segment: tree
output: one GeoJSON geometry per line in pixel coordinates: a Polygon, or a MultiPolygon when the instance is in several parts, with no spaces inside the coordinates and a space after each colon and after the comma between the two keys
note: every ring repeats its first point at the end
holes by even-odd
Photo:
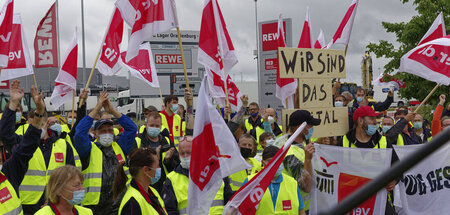
{"type": "MultiPolygon", "coordinates": [[[[414,0],[412,4],[416,6],[415,10],[419,13],[406,23],[404,22],[397,23],[381,22],[386,31],[395,34],[397,39],[395,40],[400,44],[397,48],[390,42],[381,39],[378,43],[370,43],[367,47],[369,51],[374,53],[377,58],[384,57],[391,60],[384,66],[384,73],[391,73],[398,69],[400,65],[400,60],[402,56],[412,49],[415,48],[422,37],[432,24],[434,20],[440,12],[443,12],[444,18],[444,22],[447,24],[446,29],[447,35],[450,31],[450,0],[414,0]]],[[[406,87],[399,91],[400,96],[407,99],[416,98],[421,102],[436,85],[436,83],[428,81],[424,79],[414,75],[406,73],[399,73],[393,76],[406,82],[406,87]]],[[[434,105],[438,103],[440,94],[445,94],[448,96],[450,93],[450,87],[441,85],[428,101],[434,105]]],[[[403,4],[409,2],[409,0],[401,0],[403,4]]]]}

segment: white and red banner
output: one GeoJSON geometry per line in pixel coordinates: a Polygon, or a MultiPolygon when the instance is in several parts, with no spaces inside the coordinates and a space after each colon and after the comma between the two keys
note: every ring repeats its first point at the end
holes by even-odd
{"type": "Polygon", "coordinates": [[[113,15],[111,19],[109,27],[105,34],[98,63],[97,62],[97,67],[100,73],[107,76],[111,76],[117,73],[121,68],[120,64],[118,63],[120,56],[120,45],[122,41],[123,31],[123,20],[119,9],[115,8],[113,15]]]}
{"type": "MultiPolygon", "coordinates": [[[[280,78],[279,68],[277,65],[276,82],[276,97],[280,99],[285,109],[286,108],[294,108],[294,94],[296,93],[297,89],[298,83],[297,79],[293,78],[280,78]],[[286,99],[287,101],[289,103],[286,103],[286,99]]],[[[279,15],[278,24],[278,47],[286,47],[285,35],[283,19],[281,14],[279,15]]],[[[277,53],[277,63],[278,61],[278,51],[277,53]]]]}
{"type": "Polygon", "coordinates": [[[375,86],[379,86],[389,88],[390,86],[394,86],[394,90],[397,90],[401,88],[405,88],[406,86],[405,82],[404,82],[401,80],[394,78],[392,75],[380,73],[380,75],[371,83],[375,86]],[[387,79],[387,81],[383,81],[383,79],[387,79]]]}
{"type": "MultiPolygon", "coordinates": [[[[401,215],[411,215],[434,214],[447,214],[450,210],[450,204],[448,204],[448,199],[450,199],[450,143],[449,141],[438,150],[426,158],[418,164],[404,173],[402,178],[398,184],[399,188],[399,195],[401,202],[401,209],[396,211],[401,215]]],[[[420,149],[423,145],[418,145],[398,146],[394,145],[394,148],[401,162],[404,159],[410,154],[420,149]]]]}
{"type": "Polygon", "coordinates": [[[405,72],[416,75],[428,80],[445,85],[450,85],[450,58],[449,54],[450,44],[450,34],[448,36],[433,40],[429,42],[423,44],[411,50],[401,58],[399,72],[405,72]]]}
{"type": "Polygon", "coordinates": [[[124,20],[133,28],[129,39],[126,60],[127,62],[139,54],[139,47],[141,43],[149,39],[155,34],[167,31],[178,26],[178,22],[176,12],[176,6],[174,0],[151,0],[146,1],[130,0],[118,0],[115,5],[120,11],[124,20]]]}
{"type": "Polygon", "coordinates": [[[0,68],[4,68],[4,67],[8,66],[8,62],[9,56],[11,36],[12,32],[13,20],[13,9],[14,1],[12,0],[7,0],[4,5],[2,9],[2,11],[0,11],[0,68]]]}
{"type": "Polygon", "coordinates": [[[2,69],[0,76],[0,81],[15,79],[16,78],[33,74],[33,68],[29,51],[26,41],[23,28],[20,14],[14,14],[13,18],[13,22],[10,41],[9,51],[8,66],[2,69]]]}
{"type": "Polygon", "coordinates": [[[324,34],[322,29],[320,29],[320,32],[316,42],[315,41],[314,48],[317,49],[322,49],[326,47],[325,41],[324,34]]]}
{"type": "Polygon", "coordinates": [[[446,31],[444,22],[443,13],[441,12],[436,18],[433,23],[432,25],[419,42],[418,46],[428,42],[432,40],[440,38],[446,36],[446,31]]]}
{"type": "Polygon", "coordinates": [[[34,42],[35,58],[35,67],[37,68],[54,67],[58,67],[58,47],[57,26],[56,2],[50,8],[38,25],[34,42]]]}
{"type": "MultiPolygon", "coordinates": [[[[310,207],[310,214],[317,214],[322,211],[326,211],[340,202],[359,188],[371,180],[390,167],[391,161],[392,149],[352,148],[348,148],[315,144],[315,151],[312,163],[315,182],[312,192],[312,197],[310,207]]],[[[385,210],[387,198],[387,189],[383,189],[375,195],[371,197],[363,203],[352,210],[349,214],[385,215],[385,210]]]]}
{"type": "Polygon", "coordinates": [[[298,48],[312,48],[313,46],[313,40],[311,26],[310,13],[309,6],[307,6],[306,12],[306,16],[302,31],[298,46],[298,48]]]}
{"type": "Polygon", "coordinates": [[[198,95],[196,115],[194,125],[194,135],[189,173],[188,199],[187,206],[187,214],[208,214],[209,209],[217,192],[223,183],[223,178],[237,172],[251,167],[241,155],[239,148],[231,132],[225,122],[212,103],[207,91],[207,82],[205,76],[198,95]]]}
{"type": "Polygon", "coordinates": [[[131,75],[137,78],[142,80],[150,86],[155,88],[159,88],[159,83],[155,66],[152,53],[151,48],[149,43],[145,43],[140,46],[139,54],[128,62],[125,61],[126,52],[121,52],[121,61],[124,66],[129,69],[131,75]]]}
{"type": "Polygon", "coordinates": [[[282,165],[283,160],[290,147],[292,143],[295,139],[306,126],[306,122],[304,122],[291,136],[278,151],[268,164],[249,181],[236,192],[226,205],[223,212],[224,215],[229,214],[236,214],[235,213],[244,215],[249,214],[255,214],[256,211],[261,200],[276,172],[279,166],[282,165]]]}
{"type": "MultiPolygon", "coordinates": [[[[223,82],[222,77],[206,68],[206,71],[208,82],[209,91],[212,98],[214,98],[217,103],[223,107],[226,105],[226,98],[224,80],[223,82]]],[[[228,75],[227,80],[228,97],[229,103],[233,111],[238,111],[241,106],[242,106],[242,102],[239,98],[243,95],[242,94],[232,80],[230,75],[228,75]]]]}
{"type": "Polygon", "coordinates": [[[56,83],[52,94],[51,99],[52,106],[56,109],[58,108],[67,101],[72,99],[73,94],[73,90],[76,90],[77,72],[77,62],[78,52],[77,35],[77,31],[75,30],[74,36],[70,44],[63,61],[61,68],[57,77],[55,81],[56,83]]]}
{"type": "Polygon", "coordinates": [[[219,75],[224,79],[227,77],[230,70],[238,61],[232,42],[227,30],[226,25],[219,6],[216,0],[205,0],[202,16],[200,32],[198,56],[198,62],[219,75]]]}
{"type": "Polygon", "coordinates": [[[351,4],[344,17],[335,33],[335,34],[330,42],[327,46],[327,50],[329,48],[334,44],[340,44],[347,45],[349,41],[355,16],[356,14],[358,3],[359,0],[353,0],[351,4]]]}

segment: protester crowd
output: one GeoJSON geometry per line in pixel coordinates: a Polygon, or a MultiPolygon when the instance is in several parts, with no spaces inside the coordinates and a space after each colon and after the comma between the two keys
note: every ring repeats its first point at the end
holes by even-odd
{"type": "MultiPolygon", "coordinates": [[[[94,108],[87,112],[85,102],[73,113],[66,113],[66,124],[46,112],[42,94],[34,86],[30,91],[37,109],[29,111],[25,119],[20,102],[25,93],[18,80],[11,82],[9,104],[4,108],[0,123],[1,159],[0,187],[1,201],[0,214],[182,214],[186,214],[194,122],[193,95],[189,89],[185,89],[186,108],[178,103],[178,97],[170,95],[165,98],[160,112],[153,105],[144,109],[145,123],[139,129],[131,118],[117,111],[109,99],[106,91],[101,93],[94,108]]],[[[408,145],[425,143],[450,125],[450,106],[444,107],[447,96],[441,95],[431,124],[426,124],[423,116],[399,106],[393,118],[376,111],[386,111],[394,100],[390,91],[384,102],[369,102],[363,90],[358,88],[354,97],[350,92],[337,93],[339,82],[334,88],[334,107],[348,107],[348,115],[351,126],[346,134],[340,137],[330,137],[312,138],[314,127],[321,124],[321,120],[313,117],[307,110],[297,110],[290,115],[287,129],[291,134],[304,122],[308,124],[296,138],[262,198],[256,214],[308,214],[313,180],[312,159],[315,149],[313,143],[355,148],[390,148],[394,145],[408,145]],[[289,199],[290,207],[286,209],[284,204],[289,199]]],[[[234,114],[229,106],[225,107],[223,116],[239,147],[242,156],[252,167],[223,178],[222,184],[211,205],[209,214],[222,214],[224,206],[234,193],[267,165],[281,146],[279,141],[283,135],[282,126],[277,123],[279,114],[272,108],[263,109],[255,102],[250,102],[245,94],[241,99],[243,106],[234,114]],[[232,116],[228,121],[227,114],[232,116]]],[[[386,209],[386,214],[395,214],[390,197],[386,209]]],[[[385,189],[392,191],[397,181],[392,181],[385,189]]],[[[88,91],[82,91],[80,99],[86,101],[88,91]]],[[[391,162],[396,162],[398,158],[394,151],[391,162]]]]}

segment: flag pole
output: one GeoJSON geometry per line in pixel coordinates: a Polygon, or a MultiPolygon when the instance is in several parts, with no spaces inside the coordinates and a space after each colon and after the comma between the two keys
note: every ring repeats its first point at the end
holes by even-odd
{"type": "Polygon", "coordinates": [[[32,75],[34,83],[34,84],[36,88],[38,87],[37,84],[36,78],[34,73],[34,71],[32,75]]]}
{"type": "MultiPolygon", "coordinates": [[[[345,55],[346,57],[348,47],[348,43],[345,47],[344,57],[345,55]]],[[[339,83],[340,82],[340,78],[338,78],[339,83]]]]}
{"type": "Polygon", "coordinates": [[[71,115],[72,121],[71,129],[70,130],[74,129],[73,128],[74,123],[75,125],[74,120],[74,116],[75,100],[76,91],[77,90],[73,89],[72,105],[71,115]]]}
{"type": "MultiPolygon", "coordinates": [[[[99,58],[101,51],[99,51],[94,62],[94,64],[92,68],[87,82],[85,86],[85,90],[87,90],[91,81],[94,71],[96,67],[97,62],[99,58]]],[[[82,104],[83,106],[84,101],[82,98],[79,103],[78,109],[79,108],[81,108],[82,104]]]]}
{"type": "Polygon", "coordinates": [[[440,84],[441,83],[437,83],[436,85],[426,97],[415,110],[414,113],[417,113],[420,108],[424,105],[434,92],[439,88],[440,84]]]}
{"type": "Polygon", "coordinates": [[[159,92],[162,103],[164,106],[164,102],[161,89],[162,88],[158,87],[159,92]]]}
{"type": "Polygon", "coordinates": [[[179,27],[176,27],[178,40],[179,42],[180,51],[181,55],[182,62],[184,74],[186,85],[187,88],[190,89],[187,73],[186,68],[184,53],[181,37],[180,31],[179,27]]]}

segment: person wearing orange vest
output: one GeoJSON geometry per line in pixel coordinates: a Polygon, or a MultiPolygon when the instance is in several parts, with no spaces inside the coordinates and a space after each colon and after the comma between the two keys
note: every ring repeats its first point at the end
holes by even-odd
{"type": "Polygon", "coordinates": [[[164,110],[161,111],[160,114],[162,118],[162,123],[163,127],[169,129],[170,136],[170,140],[175,143],[176,147],[178,144],[178,140],[176,140],[176,138],[184,136],[185,131],[183,130],[182,121],[181,117],[177,114],[176,113],[178,109],[178,99],[179,98],[174,95],[169,95],[164,98],[164,110]]]}

